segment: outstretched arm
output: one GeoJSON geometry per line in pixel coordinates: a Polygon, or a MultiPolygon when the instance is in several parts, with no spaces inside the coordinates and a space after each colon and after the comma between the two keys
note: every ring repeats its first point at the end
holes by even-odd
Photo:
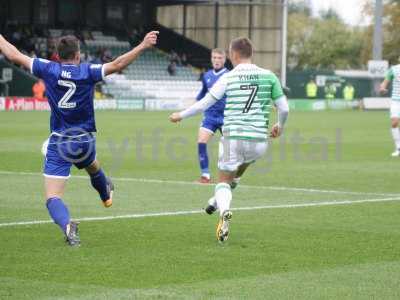
{"type": "Polygon", "coordinates": [[[32,58],[22,53],[14,46],[10,43],[0,34],[0,51],[11,61],[15,63],[28,69],[32,68],[31,67],[32,62],[32,58]]]}
{"type": "Polygon", "coordinates": [[[177,112],[170,115],[170,121],[175,123],[180,121],[183,119],[203,112],[214,104],[220,99],[222,99],[226,91],[227,84],[226,73],[221,76],[205,96],[199,101],[187,109],[181,112],[177,112]]]}
{"type": "Polygon", "coordinates": [[[104,74],[107,75],[121,71],[134,61],[144,50],[151,47],[156,44],[157,40],[158,31],[150,31],[145,37],[141,43],[130,51],[116,58],[116,59],[109,63],[104,64],[104,74]]]}
{"type": "Polygon", "coordinates": [[[214,98],[210,93],[207,93],[205,97],[188,108],[187,109],[180,112],[176,112],[170,115],[169,120],[170,118],[170,121],[175,123],[181,121],[182,119],[190,117],[205,111],[206,109],[210,107],[217,102],[218,99],[214,98]]]}

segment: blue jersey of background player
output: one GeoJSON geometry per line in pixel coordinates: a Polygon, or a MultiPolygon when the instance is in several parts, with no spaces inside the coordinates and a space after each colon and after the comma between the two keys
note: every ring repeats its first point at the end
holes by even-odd
{"type": "MultiPolygon", "coordinates": [[[[209,167],[209,162],[207,150],[207,144],[216,131],[221,129],[223,122],[225,102],[225,99],[219,101],[204,112],[204,116],[198,134],[198,156],[201,172],[200,183],[210,183],[211,181],[209,167]]],[[[218,49],[212,49],[211,58],[213,69],[205,73],[202,78],[202,88],[197,97],[197,100],[200,100],[207,94],[209,90],[222,75],[229,71],[224,67],[226,60],[226,55],[224,50],[216,48],[218,49]]]]}
{"type": "Polygon", "coordinates": [[[70,175],[70,169],[73,164],[80,169],[84,168],[89,174],[92,186],[97,190],[105,207],[110,207],[112,203],[112,196],[113,186],[110,179],[105,176],[96,157],[94,133],[96,129],[94,115],[94,104],[93,100],[95,84],[100,81],[107,75],[120,71],[134,61],[142,51],[156,43],[158,32],[152,32],[147,34],[142,43],[130,51],[110,62],[103,65],[96,65],[84,63],[80,64],[80,49],[79,40],[73,36],[61,37],[56,48],[61,62],[53,62],[42,59],[33,59],[23,54],[0,35],[0,51],[13,62],[30,69],[34,75],[44,80],[46,87],[46,92],[51,110],[50,125],[51,133],[45,151],[46,157],[44,167],[46,203],[49,214],[54,221],[62,230],[69,245],[74,246],[81,244],[78,232],[78,223],[70,220],[69,210],[62,200],[64,192],[66,181],[70,175]]]}

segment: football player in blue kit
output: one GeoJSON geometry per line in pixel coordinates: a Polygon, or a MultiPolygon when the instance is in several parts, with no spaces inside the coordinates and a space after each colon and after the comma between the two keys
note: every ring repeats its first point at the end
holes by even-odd
{"type": "Polygon", "coordinates": [[[143,41],[136,47],[112,61],[104,64],[98,64],[80,63],[80,42],[75,36],[64,36],[59,39],[57,47],[60,62],[54,62],[39,58],[30,58],[22,53],[0,35],[0,50],[9,60],[30,70],[35,76],[44,80],[46,87],[46,93],[51,110],[50,123],[50,132],[44,165],[44,176],[46,204],[49,214],[53,220],[61,229],[65,235],[68,246],[79,246],[78,222],[71,221],[68,208],[62,200],[65,188],[66,182],[70,175],[70,169],[73,164],[79,169],[85,169],[89,175],[92,186],[97,190],[105,207],[110,207],[112,203],[113,184],[101,168],[99,162],[96,158],[96,141],[95,134],[96,130],[93,99],[95,84],[103,80],[105,76],[121,71],[131,63],[146,49],[156,44],[158,32],[152,31],[146,35],[143,41]]]}
{"type": "MultiPolygon", "coordinates": [[[[221,133],[221,129],[223,124],[225,101],[225,97],[219,101],[204,112],[204,117],[198,132],[198,156],[201,172],[200,183],[210,183],[211,181],[207,148],[207,144],[218,129],[221,133]]],[[[224,67],[226,60],[226,52],[222,49],[217,48],[212,50],[211,55],[211,61],[214,68],[203,74],[202,81],[202,88],[197,97],[196,96],[197,101],[201,100],[208,92],[209,90],[223,74],[229,71],[224,67]]]]}

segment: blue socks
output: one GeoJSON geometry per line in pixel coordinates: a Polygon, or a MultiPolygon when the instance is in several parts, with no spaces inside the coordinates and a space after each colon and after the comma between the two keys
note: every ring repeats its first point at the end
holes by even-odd
{"type": "Polygon", "coordinates": [[[198,152],[199,162],[202,174],[209,174],[209,163],[207,151],[207,144],[205,143],[198,143],[198,152]]]}
{"type": "MultiPolygon", "coordinates": [[[[53,197],[48,199],[46,205],[49,213],[54,222],[62,229],[65,234],[67,226],[70,222],[70,216],[68,208],[59,197],[53,197]]],[[[99,192],[100,198],[104,201],[108,200],[110,195],[109,195],[107,187],[107,179],[103,171],[100,169],[96,174],[90,174],[91,183],[94,188],[99,192]]]]}
{"type": "Polygon", "coordinates": [[[97,173],[93,174],[89,174],[90,176],[92,186],[97,190],[99,194],[102,201],[105,201],[109,199],[109,194],[107,188],[107,178],[101,168],[97,173]]]}
{"type": "Polygon", "coordinates": [[[54,197],[47,199],[47,201],[46,205],[50,215],[54,222],[62,229],[64,233],[66,232],[66,228],[70,221],[70,216],[68,208],[63,202],[60,198],[54,197]]]}

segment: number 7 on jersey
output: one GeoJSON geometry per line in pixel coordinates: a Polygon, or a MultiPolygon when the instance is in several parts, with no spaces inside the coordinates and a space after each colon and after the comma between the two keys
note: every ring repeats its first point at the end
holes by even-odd
{"type": "Polygon", "coordinates": [[[251,90],[251,93],[249,97],[243,110],[243,113],[248,113],[253,103],[258,91],[259,87],[257,84],[251,84],[247,85],[241,85],[240,88],[242,90],[251,90]]]}

